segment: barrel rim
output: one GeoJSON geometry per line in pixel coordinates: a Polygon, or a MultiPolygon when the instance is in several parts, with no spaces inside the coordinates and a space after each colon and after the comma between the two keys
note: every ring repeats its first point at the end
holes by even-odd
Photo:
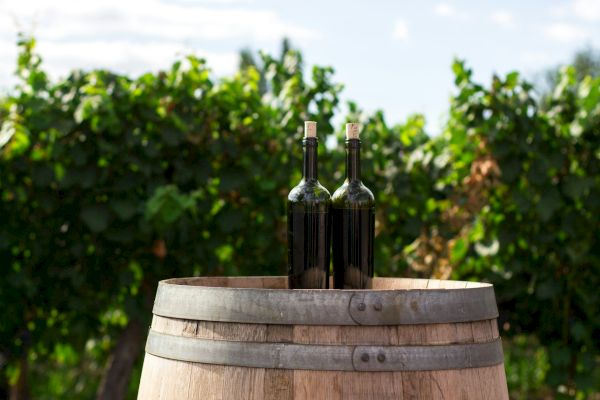
{"type": "MultiPolygon", "coordinates": [[[[498,312],[492,284],[453,289],[433,288],[362,290],[344,290],[310,289],[301,290],[189,285],[173,283],[184,281],[190,278],[177,278],[159,282],[153,313],[165,317],[185,319],[224,322],[295,325],[401,325],[470,322],[498,318],[498,312]]],[[[263,277],[280,279],[286,277],[263,277]]]]}
{"type": "Polygon", "coordinates": [[[444,282],[464,283],[466,287],[430,288],[410,288],[388,289],[299,289],[277,288],[234,287],[215,285],[217,286],[199,285],[191,285],[184,282],[190,280],[214,280],[216,281],[225,279],[229,281],[253,279],[287,279],[287,276],[209,276],[207,277],[187,277],[171,278],[159,281],[159,285],[172,285],[190,287],[215,288],[223,289],[240,290],[275,291],[300,292],[327,292],[333,290],[343,292],[363,292],[366,290],[375,292],[394,291],[434,291],[461,290],[493,287],[493,284],[486,282],[451,280],[412,278],[378,277],[372,278],[375,280],[400,280],[421,281],[444,282]]]}

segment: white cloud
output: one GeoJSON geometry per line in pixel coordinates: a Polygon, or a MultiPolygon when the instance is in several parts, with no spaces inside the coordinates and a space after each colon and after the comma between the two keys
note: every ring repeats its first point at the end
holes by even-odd
{"type": "Polygon", "coordinates": [[[401,19],[397,19],[394,24],[393,33],[393,38],[402,41],[406,41],[409,37],[409,32],[408,27],[405,21],[401,19]]]}
{"type": "MultiPolygon", "coordinates": [[[[111,0],[95,1],[63,0],[43,1],[0,0],[0,50],[11,49],[10,55],[16,52],[16,32],[21,31],[32,33],[38,41],[39,50],[51,75],[63,75],[73,68],[108,68],[121,72],[134,74],[166,67],[173,62],[176,54],[194,53],[207,58],[209,66],[219,75],[235,71],[238,62],[237,49],[221,52],[207,51],[206,46],[216,41],[234,41],[265,47],[276,45],[284,37],[290,37],[293,42],[306,45],[319,36],[317,32],[286,20],[276,12],[255,7],[247,8],[245,0],[224,0],[205,0],[201,2],[186,0],[171,1],[157,0],[111,0]]],[[[6,86],[16,61],[14,55],[5,58],[3,50],[0,71],[0,88],[6,86]]]]}
{"type": "Polygon", "coordinates": [[[515,26],[514,16],[509,12],[505,10],[497,10],[492,13],[490,17],[492,22],[495,24],[505,28],[511,28],[515,26]]]}
{"type": "Polygon", "coordinates": [[[451,4],[446,2],[436,3],[433,9],[434,14],[438,15],[438,16],[450,19],[465,21],[470,19],[468,13],[457,9],[451,4]]]}
{"type": "Polygon", "coordinates": [[[205,5],[168,3],[158,0],[127,0],[107,0],[100,2],[93,2],[70,0],[55,0],[51,2],[10,0],[5,3],[4,8],[23,22],[34,23],[41,38],[58,39],[68,39],[79,33],[90,36],[99,34],[117,36],[128,35],[135,37],[150,36],[173,39],[214,39],[245,38],[259,40],[280,40],[284,35],[295,39],[311,39],[316,37],[316,32],[291,23],[282,19],[277,13],[267,10],[252,10],[245,8],[213,8],[205,5]]]}
{"type": "Polygon", "coordinates": [[[571,2],[565,3],[549,5],[547,11],[550,16],[561,19],[570,18],[576,18],[584,21],[591,22],[600,21],[600,0],[572,0],[571,2]]]}
{"type": "Polygon", "coordinates": [[[53,76],[64,75],[74,68],[88,69],[97,68],[104,68],[136,75],[150,71],[168,68],[178,56],[192,53],[207,59],[208,66],[220,75],[229,74],[237,68],[238,57],[236,53],[216,53],[188,48],[177,42],[156,42],[134,43],[126,41],[115,41],[95,40],[93,41],[60,43],[43,41],[39,43],[39,51],[45,58],[45,69],[53,76]]]}
{"type": "Polygon", "coordinates": [[[451,4],[447,3],[439,3],[435,5],[434,9],[434,13],[441,16],[452,16],[456,15],[456,12],[454,8],[451,4]]]}
{"type": "Polygon", "coordinates": [[[570,11],[570,8],[568,4],[552,4],[554,5],[550,5],[546,8],[546,12],[552,17],[557,18],[564,18],[568,16],[570,11]]]}
{"type": "Polygon", "coordinates": [[[600,21],[600,0],[574,0],[572,7],[573,7],[573,12],[579,17],[587,21],[600,21]]]}
{"type": "Polygon", "coordinates": [[[554,23],[547,27],[545,31],[546,36],[550,38],[560,42],[567,43],[584,40],[588,37],[588,33],[583,29],[581,27],[566,23],[554,23]]]}

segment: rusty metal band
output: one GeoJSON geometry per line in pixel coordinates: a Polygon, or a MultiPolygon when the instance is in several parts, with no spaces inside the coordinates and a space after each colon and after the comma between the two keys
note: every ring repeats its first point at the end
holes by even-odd
{"type": "Polygon", "coordinates": [[[160,333],[151,330],[146,345],[146,352],[159,357],[188,362],[258,368],[347,371],[405,371],[446,370],[485,367],[501,364],[504,360],[500,338],[490,342],[467,344],[419,346],[380,346],[314,345],[283,343],[265,343],[211,340],[177,336],[160,333]]]}
{"type": "Polygon", "coordinates": [[[302,290],[239,288],[196,286],[175,284],[164,281],[159,284],[153,310],[153,314],[165,317],[209,321],[266,324],[317,325],[393,325],[470,322],[497,318],[498,314],[493,286],[489,284],[483,284],[479,287],[451,289],[352,290],[302,290]]]}

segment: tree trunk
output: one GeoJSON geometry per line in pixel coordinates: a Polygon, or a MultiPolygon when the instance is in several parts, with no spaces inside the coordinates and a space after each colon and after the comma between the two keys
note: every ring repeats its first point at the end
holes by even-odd
{"type": "Polygon", "coordinates": [[[29,389],[27,379],[28,373],[28,369],[27,350],[25,349],[21,358],[19,361],[19,369],[17,381],[12,386],[11,384],[10,389],[9,400],[30,400],[29,389]]]}
{"type": "Polygon", "coordinates": [[[137,319],[132,319],[120,336],[114,349],[108,360],[106,371],[98,389],[97,396],[97,400],[121,400],[125,399],[130,376],[135,362],[143,347],[145,335],[145,327],[143,323],[137,319]]]}

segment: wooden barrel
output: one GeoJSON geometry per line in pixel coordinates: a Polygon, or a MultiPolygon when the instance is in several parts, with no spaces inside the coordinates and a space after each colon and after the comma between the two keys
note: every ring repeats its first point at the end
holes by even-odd
{"type": "Polygon", "coordinates": [[[374,278],[374,290],[288,290],[286,277],[174,278],[160,282],[153,310],[154,317],[148,337],[138,399],[457,399],[508,399],[502,351],[496,320],[498,314],[492,285],[484,283],[394,278],[374,278]]]}

